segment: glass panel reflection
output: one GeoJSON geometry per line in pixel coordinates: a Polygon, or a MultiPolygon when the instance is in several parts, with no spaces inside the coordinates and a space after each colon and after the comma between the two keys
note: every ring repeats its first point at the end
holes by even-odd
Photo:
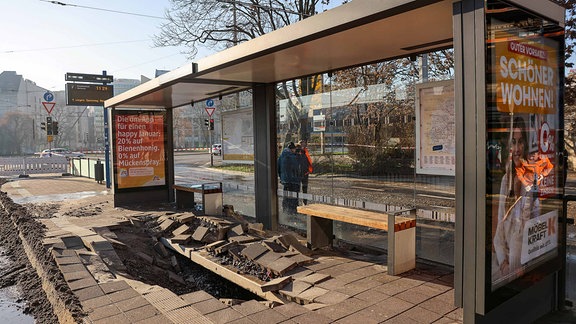
{"type": "MultiPolygon", "coordinates": [[[[278,147],[280,224],[306,232],[306,216],[295,212],[298,205],[318,203],[383,212],[398,210],[415,208],[417,212],[417,256],[453,266],[454,220],[454,142],[453,90],[443,92],[447,105],[441,105],[451,112],[443,114],[437,99],[426,97],[428,106],[426,121],[434,117],[435,124],[428,124],[429,133],[423,134],[434,145],[428,145],[427,167],[447,166],[453,172],[416,172],[416,154],[423,151],[417,145],[417,113],[416,86],[426,82],[453,79],[451,50],[428,53],[414,60],[406,59],[394,60],[278,84],[278,147]],[[298,142],[305,139],[312,166],[311,170],[306,166],[307,157],[298,142]],[[439,140],[442,133],[447,140],[439,140]]],[[[367,247],[381,252],[386,250],[387,232],[367,227],[334,222],[334,233],[338,242],[367,247]]],[[[453,81],[448,81],[443,84],[453,89],[453,81]]]]}

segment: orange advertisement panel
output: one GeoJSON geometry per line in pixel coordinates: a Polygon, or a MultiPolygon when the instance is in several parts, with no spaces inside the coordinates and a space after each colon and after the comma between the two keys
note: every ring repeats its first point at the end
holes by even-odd
{"type": "Polygon", "coordinates": [[[556,49],[531,40],[524,40],[513,39],[506,41],[495,42],[495,51],[497,68],[496,77],[497,110],[502,112],[544,114],[554,114],[558,105],[558,71],[556,49]]]}
{"type": "Polygon", "coordinates": [[[561,233],[559,219],[563,218],[562,197],[563,176],[566,169],[560,155],[563,149],[563,99],[561,94],[564,71],[563,66],[563,50],[564,46],[563,29],[555,23],[524,11],[504,1],[486,0],[486,64],[486,159],[486,231],[483,270],[486,290],[479,309],[486,312],[497,307],[538,282],[561,267],[561,233]]]}
{"type": "Polygon", "coordinates": [[[118,189],[146,187],[162,185],[166,185],[165,170],[164,123],[164,116],[160,113],[151,112],[138,114],[130,113],[117,113],[114,118],[115,126],[115,159],[116,181],[118,189]]]}

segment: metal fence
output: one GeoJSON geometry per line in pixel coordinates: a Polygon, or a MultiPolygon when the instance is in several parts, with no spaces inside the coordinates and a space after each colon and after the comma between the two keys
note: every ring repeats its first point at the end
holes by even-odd
{"type": "Polygon", "coordinates": [[[66,173],[68,173],[69,162],[65,157],[59,156],[54,156],[50,157],[0,157],[0,176],[26,176],[32,174],[66,173]]]}
{"type": "Polygon", "coordinates": [[[104,161],[98,158],[94,159],[88,158],[74,158],[70,160],[70,172],[72,175],[85,177],[93,179],[97,178],[97,166],[99,163],[103,169],[104,161]]]}

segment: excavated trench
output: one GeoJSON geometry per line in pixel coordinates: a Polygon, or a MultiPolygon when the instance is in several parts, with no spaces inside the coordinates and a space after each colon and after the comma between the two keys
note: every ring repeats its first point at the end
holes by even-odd
{"type": "MultiPolygon", "coordinates": [[[[16,299],[21,305],[8,311],[17,313],[5,316],[19,317],[21,323],[81,323],[86,314],[83,310],[78,299],[67,285],[63,276],[48,250],[42,243],[46,228],[35,219],[39,217],[51,218],[58,208],[53,204],[40,207],[34,204],[20,205],[13,202],[5,192],[0,192],[0,246],[4,260],[0,268],[0,289],[11,288],[18,292],[16,299]]],[[[257,296],[183,257],[172,253],[163,259],[155,255],[155,264],[151,264],[140,257],[128,246],[124,249],[117,249],[116,252],[127,267],[127,273],[134,278],[151,285],[157,285],[169,289],[178,294],[183,294],[199,290],[203,290],[215,297],[245,300],[259,299],[257,296]],[[176,273],[180,279],[175,281],[164,274],[170,271],[176,273]]],[[[150,255],[154,255],[152,236],[137,229],[127,226],[115,229],[120,238],[128,238],[125,243],[130,244],[150,255]]],[[[92,212],[88,210],[77,210],[75,217],[85,212],[85,216],[91,216],[92,212]]],[[[6,180],[0,179],[0,187],[6,180]]]]}

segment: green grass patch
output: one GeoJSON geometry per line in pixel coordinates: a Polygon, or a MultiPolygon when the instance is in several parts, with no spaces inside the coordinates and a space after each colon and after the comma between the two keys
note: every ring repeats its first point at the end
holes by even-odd
{"type": "Polygon", "coordinates": [[[236,171],[250,173],[254,173],[254,165],[250,164],[224,164],[217,166],[213,166],[214,169],[224,170],[231,171],[236,171]]]}

